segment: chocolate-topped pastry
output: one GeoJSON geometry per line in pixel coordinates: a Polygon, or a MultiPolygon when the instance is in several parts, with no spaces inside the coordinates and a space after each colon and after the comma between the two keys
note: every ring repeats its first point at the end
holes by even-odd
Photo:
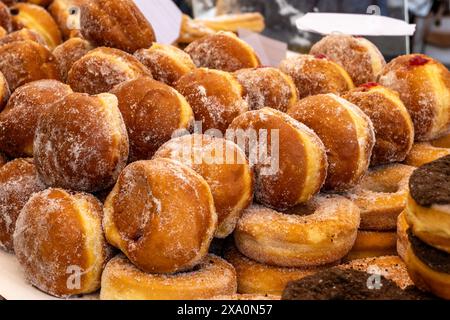
{"type": "Polygon", "coordinates": [[[411,228],[406,232],[408,232],[408,239],[410,243],[411,248],[415,255],[418,259],[429,267],[436,271],[448,274],[450,274],[450,254],[435,248],[422,241],[412,233],[411,228]]]}

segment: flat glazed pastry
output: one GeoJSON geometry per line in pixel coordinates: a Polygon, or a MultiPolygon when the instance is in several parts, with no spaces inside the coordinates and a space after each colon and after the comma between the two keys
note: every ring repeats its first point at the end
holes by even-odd
{"type": "Polygon", "coordinates": [[[195,20],[199,23],[203,24],[207,27],[217,31],[229,31],[238,33],[239,29],[244,29],[259,33],[263,31],[265,27],[264,17],[261,13],[257,12],[251,12],[231,14],[220,14],[219,10],[216,11],[217,16],[210,18],[201,18],[203,19],[196,18],[195,20]]]}
{"type": "Polygon", "coordinates": [[[91,195],[80,193],[74,193],[58,189],[48,189],[32,196],[22,210],[17,221],[14,236],[14,247],[17,258],[24,271],[27,279],[32,285],[49,294],[59,297],[64,297],[95,292],[99,289],[101,274],[110,253],[103,234],[101,222],[102,212],[102,204],[91,195]]]}
{"type": "Polygon", "coordinates": [[[59,67],[63,81],[67,81],[68,74],[74,63],[80,59],[90,51],[93,49],[92,44],[86,40],[76,37],[74,37],[66,41],[57,47],[53,50],[53,54],[55,57],[59,67]]]}
{"type": "Polygon", "coordinates": [[[397,252],[397,233],[391,230],[389,231],[373,231],[359,230],[355,241],[354,245],[344,260],[346,261],[350,261],[358,259],[370,258],[384,256],[395,255],[397,252]]]}
{"type": "Polygon", "coordinates": [[[444,65],[428,56],[417,54],[412,54],[398,57],[390,62],[383,70],[379,79],[380,84],[397,91],[412,117],[415,127],[415,136],[417,141],[425,141],[438,138],[448,133],[450,129],[450,86],[450,72],[444,65]]]}
{"type": "Polygon", "coordinates": [[[428,142],[422,143],[415,143],[413,146],[404,163],[410,166],[419,167],[428,163],[432,162],[448,155],[450,155],[450,148],[446,148],[436,147],[432,145],[432,144],[428,142]]]}
{"type": "Polygon", "coordinates": [[[87,2],[87,0],[53,0],[48,8],[48,12],[52,15],[60,30],[64,39],[70,39],[72,32],[77,30],[80,26],[80,9],[82,4],[87,2]],[[73,21],[75,18],[76,22],[73,21]]]}
{"type": "Polygon", "coordinates": [[[29,40],[34,41],[46,47],[46,43],[44,39],[40,34],[35,31],[25,28],[24,28],[17,31],[12,32],[0,38],[0,45],[18,41],[24,41],[29,40]]]}
{"type": "Polygon", "coordinates": [[[0,112],[3,110],[9,99],[10,95],[10,91],[9,86],[7,80],[4,76],[2,72],[0,70],[0,112]]]}
{"type": "Polygon", "coordinates": [[[81,191],[94,192],[106,189],[114,184],[119,174],[126,164],[128,156],[129,144],[125,125],[119,109],[117,99],[114,95],[105,93],[97,96],[90,96],[86,94],[73,93],[47,107],[46,116],[39,119],[34,141],[34,153],[35,163],[40,177],[46,185],[81,191]]]}

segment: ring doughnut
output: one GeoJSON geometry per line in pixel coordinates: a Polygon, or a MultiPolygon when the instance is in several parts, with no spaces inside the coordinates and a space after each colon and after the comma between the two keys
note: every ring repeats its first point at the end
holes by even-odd
{"type": "Polygon", "coordinates": [[[406,258],[406,255],[409,243],[408,236],[407,232],[409,228],[409,225],[406,219],[406,211],[405,211],[400,214],[398,218],[397,229],[397,252],[398,254],[402,259],[404,262],[406,258]]]}
{"type": "Polygon", "coordinates": [[[53,50],[53,54],[55,57],[61,72],[62,79],[67,82],[68,74],[74,63],[80,59],[90,51],[94,48],[89,42],[85,40],[80,38],[75,37],[66,41],[57,47],[53,50]]]}
{"type": "Polygon", "coordinates": [[[0,70],[0,112],[3,110],[9,99],[10,95],[10,91],[8,83],[2,72],[0,70]]]}
{"type": "Polygon", "coordinates": [[[450,148],[446,148],[436,147],[429,143],[415,143],[413,146],[404,163],[407,165],[417,167],[427,164],[445,156],[450,155],[450,148]]]}
{"type": "Polygon", "coordinates": [[[36,32],[32,30],[25,28],[24,28],[17,31],[12,32],[0,38],[0,45],[11,43],[11,42],[22,41],[30,40],[38,43],[46,47],[46,43],[42,36],[36,32]]]}
{"type": "Polygon", "coordinates": [[[396,247],[397,243],[397,235],[395,231],[369,231],[359,230],[354,245],[347,256],[345,258],[346,261],[367,258],[383,256],[396,255],[397,253],[396,247]]]}

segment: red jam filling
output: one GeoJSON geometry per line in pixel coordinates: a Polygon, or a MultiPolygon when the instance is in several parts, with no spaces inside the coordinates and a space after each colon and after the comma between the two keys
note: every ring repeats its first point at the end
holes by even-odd
{"type": "Polygon", "coordinates": [[[430,62],[430,59],[425,58],[421,56],[416,56],[412,58],[411,58],[409,62],[411,66],[422,66],[430,62]]]}
{"type": "Polygon", "coordinates": [[[379,86],[381,84],[374,82],[368,82],[370,83],[362,84],[360,87],[366,90],[368,90],[375,87],[379,86]]]}
{"type": "Polygon", "coordinates": [[[319,59],[327,59],[327,56],[323,54],[318,54],[314,56],[316,57],[314,58],[319,59]]]}

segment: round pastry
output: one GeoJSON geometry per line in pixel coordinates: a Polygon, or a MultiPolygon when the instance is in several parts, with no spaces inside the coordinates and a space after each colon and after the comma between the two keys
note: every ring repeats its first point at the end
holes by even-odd
{"type": "Polygon", "coordinates": [[[68,40],[57,47],[53,50],[53,54],[55,57],[61,72],[62,80],[67,81],[68,74],[74,63],[80,59],[85,55],[91,50],[93,49],[92,45],[87,41],[83,39],[75,37],[68,40]]]}
{"type": "Polygon", "coordinates": [[[43,46],[33,41],[28,40],[26,41],[19,41],[6,44],[0,46],[0,70],[7,80],[11,91],[12,92],[18,87],[32,81],[43,79],[60,79],[60,72],[54,56],[43,46]]]}
{"type": "Polygon", "coordinates": [[[0,2],[0,27],[2,28],[8,33],[12,31],[13,27],[12,23],[12,19],[8,6],[1,1],[0,2]]]}
{"type": "Polygon", "coordinates": [[[407,223],[406,216],[406,210],[399,215],[397,225],[397,252],[403,261],[406,259],[406,254],[408,247],[409,244],[407,232],[409,228],[408,221],[407,223]]]}
{"type": "Polygon", "coordinates": [[[15,228],[17,219],[21,210],[33,193],[41,191],[45,189],[43,183],[39,181],[32,159],[16,159],[4,165],[0,169],[0,247],[8,251],[13,251],[13,235],[15,228]]]}
{"type": "Polygon", "coordinates": [[[450,108],[447,107],[450,103],[450,73],[446,67],[439,62],[425,55],[413,54],[398,57],[389,63],[384,69],[380,76],[379,81],[381,84],[398,92],[402,100],[406,106],[411,116],[415,126],[415,136],[417,141],[425,141],[438,138],[446,134],[450,131],[450,108]]]}
{"type": "Polygon", "coordinates": [[[0,149],[11,158],[27,156],[33,157],[33,146],[34,136],[39,119],[46,111],[49,105],[63,98],[72,92],[70,87],[56,80],[40,80],[28,83],[16,89],[9,100],[4,111],[0,115],[0,149]]]}
{"type": "Polygon", "coordinates": [[[194,270],[170,275],[154,274],[146,273],[140,270],[129,261],[126,257],[119,255],[111,260],[107,265],[103,273],[101,286],[100,299],[105,300],[181,300],[210,299],[218,295],[232,295],[236,293],[236,274],[234,268],[224,260],[214,255],[207,255],[194,270]]]}
{"type": "Polygon", "coordinates": [[[36,32],[32,30],[25,28],[24,28],[17,31],[12,32],[5,36],[1,38],[0,39],[0,45],[1,45],[17,41],[24,41],[29,40],[34,41],[46,47],[46,43],[42,36],[36,32]]]}
{"type": "Polygon", "coordinates": [[[2,72],[0,70],[0,112],[3,110],[9,99],[10,95],[10,91],[8,83],[2,72]]]}
{"type": "Polygon", "coordinates": [[[306,202],[319,192],[325,180],[327,172],[327,159],[324,146],[316,134],[307,127],[281,112],[270,108],[265,108],[245,113],[234,120],[227,131],[227,138],[234,141],[244,150],[246,150],[249,160],[255,171],[255,197],[256,201],[266,206],[280,210],[285,210],[298,204],[306,202]]]}
{"type": "Polygon", "coordinates": [[[360,221],[359,209],[350,201],[340,196],[330,196],[320,195],[315,197],[307,204],[295,207],[284,213],[255,205],[246,210],[238,223],[234,236],[236,245],[240,252],[250,258],[259,262],[277,266],[292,267],[309,267],[332,263],[344,257],[351,249],[355,241],[360,221]]]}
{"type": "Polygon", "coordinates": [[[234,33],[228,32],[219,32],[210,36],[206,36],[188,45],[185,50],[191,57],[197,67],[201,67],[233,72],[241,69],[258,67],[261,64],[259,59],[252,47],[237,37],[234,33]]]}
{"type": "Polygon", "coordinates": [[[94,292],[99,289],[102,271],[109,255],[109,249],[105,241],[101,223],[102,211],[102,204],[91,195],[80,193],[70,193],[61,189],[48,189],[32,196],[22,210],[17,220],[14,236],[14,247],[17,258],[23,269],[28,281],[41,290],[49,294],[59,297],[63,297],[94,292]]]}
{"type": "Polygon", "coordinates": [[[367,231],[359,230],[357,234],[356,240],[353,247],[349,253],[344,259],[348,261],[359,259],[383,256],[396,255],[397,253],[396,247],[397,241],[397,235],[395,231],[367,231]]]}
{"type": "Polygon", "coordinates": [[[396,229],[398,215],[406,208],[409,188],[408,186],[410,176],[416,168],[400,164],[391,165],[374,168],[365,176],[361,182],[348,196],[361,210],[361,220],[360,229],[364,230],[381,231],[390,231],[396,229]]]}
{"type": "Polygon", "coordinates": [[[372,166],[404,161],[406,157],[409,153],[414,143],[414,125],[408,111],[396,92],[375,83],[368,83],[343,95],[343,98],[358,106],[371,120],[374,126],[376,141],[372,155],[371,164],[372,166]]]}
{"type": "Polygon", "coordinates": [[[146,19],[133,0],[94,0],[92,1],[87,1],[82,5],[80,19],[82,35],[88,40],[98,46],[105,46],[120,49],[129,53],[133,53],[139,49],[144,48],[149,48],[155,40],[155,35],[151,25],[146,19]]]}
{"type": "Polygon", "coordinates": [[[366,83],[375,81],[386,64],[384,57],[376,46],[371,42],[365,38],[339,34],[334,34],[325,37],[317,43],[311,49],[310,54],[315,55],[324,55],[331,60],[339,64],[348,72],[356,86],[366,83]]]}
{"type": "Polygon", "coordinates": [[[154,79],[162,82],[171,86],[183,76],[196,68],[195,65],[189,55],[179,48],[169,45],[155,43],[148,49],[141,49],[135,52],[134,56],[151,71],[154,79]]]}
{"type": "Polygon", "coordinates": [[[90,96],[86,94],[72,93],[49,106],[46,111],[45,117],[40,118],[36,131],[34,142],[34,158],[39,175],[45,184],[49,186],[89,192],[100,191],[113,185],[121,171],[127,163],[129,144],[125,126],[118,105],[117,98],[111,94],[101,94],[97,96],[90,96]]]}
{"type": "Polygon", "coordinates": [[[430,141],[431,145],[438,148],[449,148],[450,150],[450,134],[449,134],[437,139],[430,141]]]}
{"type": "Polygon", "coordinates": [[[147,76],[151,77],[150,71],[135,58],[131,55],[116,49],[101,47],[90,51],[80,59],[73,64],[68,74],[67,83],[71,86],[74,91],[92,94],[97,94],[107,92],[111,90],[117,84],[143,76],[147,76]]]}
{"type": "Polygon", "coordinates": [[[192,110],[184,97],[171,87],[148,77],[142,77],[137,79],[124,82],[114,87],[111,93],[118,97],[119,103],[119,107],[125,122],[128,132],[130,143],[130,153],[129,162],[150,159],[162,144],[171,139],[172,136],[176,130],[189,130],[193,124],[194,119],[192,110]]]}
{"type": "Polygon", "coordinates": [[[200,263],[206,256],[217,225],[217,216],[211,191],[206,181],[194,171],[178,162],[168,159],[151,160],[134,162],[123,170],[113,190],[108,197],[105,203],[105,215],[103,224],[107,239],[113,245],[125,253],[132,263],[145,272],[158,273],[173,273],[190,270],[200,263]]]}
{"type": "Polygon", "coordinates": [[[320,138],[323,142],[327,150],[329,167],[327,179],[324,188],[329,191],[335,191],[339,192],[346,191],[358,184],[366,172],[369,166],[373,148],[375,143],[375,136],[372,122],[369,117],[362,112],[357,106],[333,94],[326,94],[308,97],[300,101],[293,107],[289,110],[288,114],[298,121],[303,123],[314,131],[320,138]]]}
{"type": "Polygon", "coordinates": [[[87,2],[87,0],[53,0],[48,8],[49,13],[50,13],[59,27],[64,38],[66,39],[70,38],[72,31],[80,29],[80,8],[83,3],[87,2]]]}
{"type": "Polygon", "coordinates": [[[436,147],[429,143],[415,143],[413,146],[404,163],[410,166],[419,167],[426,164],[434,161],[445,156],[450,155],[450,148],[446,148],[436,147]]]}
{"type": "Polygon", "coordinates": [[[349,74],[338,64],[328,59],[323,55],[319,55],[315,56],[311,55],[301,55],[299,56],[286,59],[282,61],[279,67],[282,71],[292,77],[299,93],[299,98],[302,99],[313,95],[331,93],[338,94],[338,95],[346,92],[354,88],[353,82],[349,74]]]}
{"type": "Polygon", "coordinates": [[[218,228],[214,236],[220,238],[224,238],[232,233],[244,209],[248,207],[252,201],[253,195],[253,173],[244,153],[237,145],[232,142],[227,140],[206,135],[187,135],[171,140],[162,146],[155,155],[155,158],[168,158],[179,161],[192,168],[207,181],[211,189],[218,218],[218,228]]]}
{"type": "Polygon", "coordinates": [[[202,127],[204,131],[211,129],[219,130],[224,132],[235,118],[248,110],[248,106],[243,97],[243,88],[235,78],[229,73],[217,70],[211,70],[210,69],[197,69],[183,76],[176,82],[175,87],[188,101],[193,111],[197,121],[202,121],[202,127]]]}
{"type": "Polygon", "coordinates": [[[243,69],[236,72],[235,76],[239,82],[243,86],[250,110],[257,110],[268,107],[285,112],[298,100],[297,90],[291,78],[276,68],[260,67],[261,68],[243,69]]]}

